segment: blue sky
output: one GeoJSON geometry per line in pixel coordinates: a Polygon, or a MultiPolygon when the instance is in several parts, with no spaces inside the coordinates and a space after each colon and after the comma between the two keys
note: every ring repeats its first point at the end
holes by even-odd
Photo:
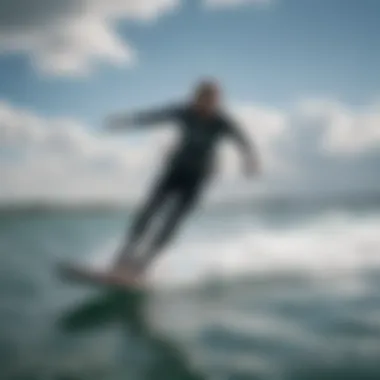
{"type": "MultiPolygon", "coordinates": [[[[268,113],[281,112],[285,122],[294,117],[294,106],[311,99],[318,99],[320,113],[322,99],[330,104],[339,115],[350,119],[342,129],[349,133],[351,140],[355,134],[352,126],[365,113],[378,115],[380,80],[380,3],[376,0],[300,0],[246,1],[230,0],[228,5],[211,6],[205,1],[146,0],[108,1],[96,0],[87,8],[73,8],[72,2],[51,0],[49,8],[43,0],[25,1],[25,6],[14,10],[12,0],[6,0],[0,5],[0,9],[8,18],[0,17],[0,98],[14,114],[25,111],[44,120],[67,118],[75,119],[85,131],[100,127],[103,119],[108,113],[122,109],[132,109],[165,103],[187,94],[193,84],[200,76],[211,75],[220,79],[225,86],[229,102],[250,107],[254,110],[265,109],[268,113]],[[132,59],[129,50],[134,50],[132,59]]],[[[378,122],[366,117],[366,143],[378,138],[374,129],[378,122]]],[[[372,162],[375,148],[369,143],[372,162]]],[[[330,122],[320,129],[333,129],[330,122]]]]}
{"type": "Polygon", "coordinates": [[[279,0],[265,7],[250,4],[234,8],[213,10],[207,9],[198,2],[184,2],[174,11],[164,15],[147,26],[140,22],[120,21],[117,26],[118,33],[132,44],[138,52],[139,58],[135,67],[115,67],[104,63],[90,76],[84,78],[56,77],[36,72],[28,56],[21,54],[3,54],[0,59],[0,97],[22,106],[28,106],[45,115],[58,115],[67,114],[94,122],[98,120],[111,109],[122,107],[148,106],[187,92],[190,84],[197,78],[205,74],[215,75],[223,81],[231,98],[254,101],[283,106],[302,96],[328,95],[354,105],[366,103],[377,96],[380,85],[380,22],[380,3],[375,0],[279,0]]]}

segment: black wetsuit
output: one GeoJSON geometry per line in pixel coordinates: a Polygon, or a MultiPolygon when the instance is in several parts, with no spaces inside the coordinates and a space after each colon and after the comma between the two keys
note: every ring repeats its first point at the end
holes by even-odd
{"type": "Polygon", "coordinates": [[[204,116],[190,106],[177,106],[155,111],[137,114],[130,120],[133,124],[142,126],[152,124],[168,122],[176,122],[181,130],[180,141],[176,148],[170,155],[165,170],[156,184],[147,202],[137,216],[132,226],[128,242],[121,255],[121,261],[134,257],[136,253],[134,247],[141,240],[147,229],[152,218],[163,218],[163,223],[159,232],[155,235],[149,252],[143,258],[142,265],[145,266],[169,241],[175,232],[180,222],[192,208],[206,182],[214,171],[215,165],[216,148],[224,137],[229,137],[235,140],[242,149],[245,157],[248,161],[252,161],[251,150],[247,140],[228,117],[220,113],[210,116],[204,116]],[[162,213],[162,208],[168,201],[172,202],[168,212],[162,213]]]}

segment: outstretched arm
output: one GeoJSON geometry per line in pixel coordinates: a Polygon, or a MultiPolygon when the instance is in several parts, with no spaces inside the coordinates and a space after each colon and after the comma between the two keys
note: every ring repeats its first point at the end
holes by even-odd
{"type": "Polygon", "coordinates": [[[172,120],[178,117],[180,111],[178,107],[172,107],[174,106],[160,109],[145,111],[135,113],[127,114],[123,113],[110,116],[106,121],[106,128],[110,130],[119,130],[130,129],[136,127],[145,126],[167,122],[172,120]]]}
{"type": "Polygon", "coordinates": [[[233,123],[229,122],[228,127],[229,136],[237,143],[240,150],[242,154],[244,166],[244,171],[248,177],[259,172],[259,161],[257,151],[252,141],[236,126],[233,123]]]}

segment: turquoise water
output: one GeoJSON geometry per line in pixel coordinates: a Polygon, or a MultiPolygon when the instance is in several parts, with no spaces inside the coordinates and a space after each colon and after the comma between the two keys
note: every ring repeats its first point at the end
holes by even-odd
{"type": "Polygon", "coordinates": [[[288,380],[317,379],[380,379],[380,367],[380,210],[379,205],[362,203],[358,206],[334,205],[307,207],[231,207],[196,213],[164,257],[160,259],[149,274],[150,291],[146,294],[116,294],[60,282],[54,270],[56,263],[63,259],[106,268],[130,221],[129,214],[122,211],[57,211],[3,212],[0,216],[0,379],[92,379],[238,379],[288,380]]]}

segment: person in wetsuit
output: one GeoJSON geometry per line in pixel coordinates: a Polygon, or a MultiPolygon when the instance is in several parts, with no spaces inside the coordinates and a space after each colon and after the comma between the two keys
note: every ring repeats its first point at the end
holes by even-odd
{"type": "Polygon", "coordinates": [[[221,109],[221,89],[215,81],[206,80],[201,82],[196,88],[193,98],[188,104],[183,104],[156,110],[112,117],[108,122],[109,129],[116,130],[122,129],[129,125],[142,126],[167,122],[175,122],[181,130],[180,141],[170,156],[163,173],[157,182],[149,198],[134,220],[127,240],[119,255],[116,265],[117,269],[124,268],[128,269],[132,268],[141,274],[156,256],[170,241],[185,218],[196,204],[205,186],[209,181],[215,170],[215,163],[216,149],[223,138],[231,138],[237,143],[243,155],[244,161],[244,168],[247,175],[253,175],[258,167],[255,152],[246,136],[236,127],[234,123],[221,109]],[[153,238],[151,246],[144,255],[139,254],[137,247],[144,237],[152,219],[160,218],[162,226],[153,238]],[[167,203],[171,206],[165,211],[167,203]]]}

